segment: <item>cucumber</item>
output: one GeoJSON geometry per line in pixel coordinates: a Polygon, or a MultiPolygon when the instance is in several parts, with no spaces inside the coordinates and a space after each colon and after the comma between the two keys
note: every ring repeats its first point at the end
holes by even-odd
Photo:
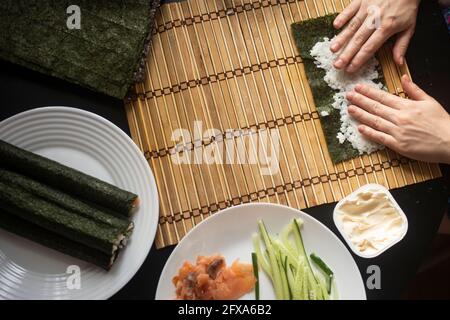
{"type": "Polygon", "coordinates": [[[37,225],[45,229],[56,233],[67,238],[103,252],[109,255],[115,253],[126,237],[120,230],[78,215],[62,208],[50,202],[44,200],[18,187],[7,185],[0,181],[0,208],[29,222],[37,225]]]}
{"type": "Polygon", "coordinates": [[[323,260],[314,253],[313,252],[310,256],[311,259],[320,269],[324,273],[326,282],[326,286],[328,294],[332,293],[331,292],[332,284],[334,278],[334,274],[333,272],[323,260]]]}
{"type": "Polygon", "coordinates": [[[128,219],[122,216],[121,219],[115,216],[110,215],[71,196],[25,176],[0,168],[0,181],[8,185],[13,185],[21,188],[30,193],[40,197],[61,207],[67,210],[106,225],[116,228],[122,232],[127,233],[131,232],[133,225],[128,219]]]}
{"type": "MultiPolygon", "coordinates": [[[[303,238],[300,230],[303,223],[302,219],[293,219],[282,231],[278,238],[270,235],[263,221],[258,221],[259,234],[253,235],[253,242],[258,262],[262,268],[270,277],[274,288],[276,299],[313,300],[330,300],[328,282],[326,285],[322,279],[317,277],[312,268],[304,246],[303,238]],[[261,247],[261,238],[265,247],[265,252],[261,247]]],[[[317,261],[317,259],[311,257],[312,260],[317,261]]]]}
{"type": "Polygon", "coordinates": [[[253,251],[251,255],[252,257],[252,262],[254,275],[256,280],[255,287],[255,300],[260,300],[260,295],[259,278],[258,261],[257,254],[254,252],[253,251]]]}
{"type": "Polygon", "coordinates": [[[257,259],[258,263],[265,272],[271,277],[272,272],[271,267],[264,255],[261,248],[260,238],[259,234],[255,234],[251,237],[253,238],[253,243],[256,255],[257,255],[257,259]]]}
{"type": "Polygon", "coordinates": [[[258,223],[260,233],[266,248],[266,251],[271,271],[271,276],[275,291],[275,295],[278,300],[283,300],[285,291],[284,291],[282,275],[276,251],[272,244],[272,241],[268,233],[264,223],[261,219],[258,223]]]}
{"type": "Polygon", "coordinates": [[[129,216],[138,202],[138,196],[101,180],[59,163],[12,145],[0,139],[0,166],[5,167],[11,170],[30,177],[43,183],[80,198],[96,203],[125,215],[129,216]]]}
{"type": "Polygon", "coordinates": [[[52,249],[71,256],[88,262],[96,265],[106,270],[110,270],[117,256],[117,252],[110,254],[106,254],[98,250],[86,246],[77,242],[68,239],[57,234],[44,229],[8,213],[3,210],[0,210],[0,227],[5,230],[52,249]]]}
{"type": "Polygon", "coordinates": [[[292,223],[293,225],[293,229],[295,241],[298,250],[302,258],[304,258],[307,263],[308,269],[312,276],[316,284],[318,283],[308,258],[308,256],[305,249],[303,240],[300,228],[302,226],[303,222],[302,220],[298,218],[299,219],[294,219],[292,223]]]}

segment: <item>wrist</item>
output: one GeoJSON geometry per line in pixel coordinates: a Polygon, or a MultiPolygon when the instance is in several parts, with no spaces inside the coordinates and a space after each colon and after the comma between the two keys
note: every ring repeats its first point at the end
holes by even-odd
{"type": "Polygon", "coordinates": [[[444,137],[444,143],[443,147],[445,148],[444,151],[444,158],[442,162],[446,164],[450,164],[450,115],[449,118],[447,130],[444,137]]]}
{"type": "Polygon", "coordinates": [[[413,0],[412,3],[414,4],[416,9],[418,9],[418,8],[420,4],[421,0],[413,0]]]}

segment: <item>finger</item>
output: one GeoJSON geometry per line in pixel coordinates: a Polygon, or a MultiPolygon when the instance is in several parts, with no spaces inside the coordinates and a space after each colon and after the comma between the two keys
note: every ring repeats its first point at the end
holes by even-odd
{"type": "Polygon", "coordinates": [[[348,112],[354,119],[358,121],[362,124],[367,126],[377,131],[383,132],[391,135],[395,133],[397,128],[393,123],[379,116],[372,114],[368,112],[363,109],[353,105],[348,107],[348,112]]]}
{"type": "Polygon", "coordinates": [[[369,28],[368,24],[366,20],[354,35],[340,55],[338,59],[340,59],[347,63],[351,62],[355,55],[357,54],[364,44],[370,37],[375,30],[373,28],[369,28]]]}
{"type": "Polygon", "coordinates": [[[410,41],[414,33],[414,27],[410,27],[412,28],[406,30],[398,35],[395,44],[393,48],[393,58],[397,65],[403,65],[404,63],[404,58],[410,41]]]}
{"type": "Polygon", "coordinates": [[[395,151],[398,144],[395,138],[388,134],[373,129],[365,125],[361,125],[357,128],[362,135],[370,140],[383,145],[395,151]]]}
{"type": "Polygon", "coordinates": [[[361,2],[360,0],[354,0],[336,17],[333,23],[333,25],[336,29],[340,29],[343,26],[356,14],[359,9],[361,2]]]}
{"type": "Polygon", "coordinates": [[[408,97],[414,100],[420,101],[433,99],[424,91],[421,88],[411,81],[407,75],[403,75],[401,79],[402,85],[405,92],[408,97]]]}
{"type": "Polygon", "coordinates": [[[358,107],[375,116],[378,116],[392,123],[396,124],[396,117],[395,110],[386,106],[375,100],[370,99],[358,93],[355,92],[347,94],[347,99],[354,105],[358,107]]]}
{"type": "Polygon", "coordinates": [[[382,31],[377,29],[365,43],[360,50],[355,56],[348,67],[346,71],[351,73],[358,71],[370,58],[374,56],[376,52],[385,42],[389,36],[382,31]]]}
{"type": "MultiPolygon", "coordinates": [[[[329,49],[333,52],[337,52],[347,45],[347,44],[353,36],[358,30],[361,26],[366,16],[366,13],[362,13],[358,12],[352,19],[344,29],[344,30],[339,33],[333,40],[329,49]]],[[[335,66],[337,68],[341,68],[336,65],[335,66]]]]}
{"type": "Polygon", "coordinates": [[[378,89],[364,84],[359,84],[355,86],[355,91],[368,98],[376,101],[385,106],[395,109],[400,109],[403,104],[404,104],[405,100],[395,95],[389,93],[383,90],[378,89]]]}

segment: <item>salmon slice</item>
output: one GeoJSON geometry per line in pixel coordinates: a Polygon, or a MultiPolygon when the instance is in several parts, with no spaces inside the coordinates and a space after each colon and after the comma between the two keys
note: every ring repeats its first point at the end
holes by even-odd
{"type": "Polygon", "coordinates": [[[211,256],[198,256],[195,266],[186,260],[172,281],[176,289],[176,298],[183,300],[234,300],[253,290],[256,280],[253,273],[253,268],[251,264],[241,263],[237,260],[232,263],[231,267],[227,267],[224,257],[220,255],[213,255],[211,256]]]}

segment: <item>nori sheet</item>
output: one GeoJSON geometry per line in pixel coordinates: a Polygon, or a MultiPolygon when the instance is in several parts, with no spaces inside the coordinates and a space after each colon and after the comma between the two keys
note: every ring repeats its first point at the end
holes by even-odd
{"type": "MultiPolygon", "coordinates": [[[[317,42],[322,41],[324,37],[333,38],[339,31],[334,28],[332,24],[337,14],[333,14],[292,24],[292,33],[301,56],[307,77],[319,115],[331,158],[334,163],[341,162],[359,156],[359,152],[347,141],[342,144],[338,141],[337,136],[341,126],[339,110],[332,108],[333,98],[336,91],[329,87],[324,80],[325,70],[318,68],[314,63],[314,59],[310,54],[311,49],[317,42]],[[324,111],[330,115],[324,117],[319,114],[324,111]]],[[[385,83],[381,67],[378,71],[380,75],[379,81],[385,83]]]]}
{"type": "Polygon", "coordinates": [[[5,0],[0,2],[0,58],[55,77],[61,78],[117,98],[124,98],[132,83],[142,80],[145,57],[149,49],[151,33],[154,26],[154,18],[161,0],[98,0],[94,1],[80,0],[75,3],[81,9],[81,29],[68,30],[66,23],[68,16],[65,9],[74,2],[65,0],[52,0],[30,1],[5,0]]]}

